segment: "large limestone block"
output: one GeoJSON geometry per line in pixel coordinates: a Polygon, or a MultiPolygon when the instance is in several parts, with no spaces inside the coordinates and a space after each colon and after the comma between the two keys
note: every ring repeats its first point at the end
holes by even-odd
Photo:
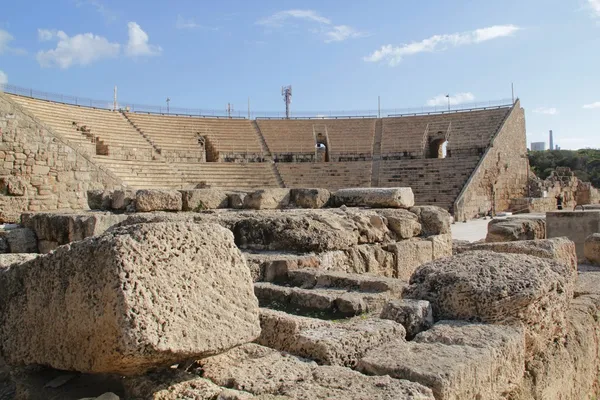
{"type": "Polygon", "coordinates": [[[453,321],[440,329],[433,328],[433,332],[426,331],[421,333],[411,343],[400,340],[392,341],[368,352],[366,356],[360,360],[357,369],[368,374],[387,375],[400,379],[408,379],[431,388],[436,400],[473,399],[501,399],[502,395],[514,389],[522,380],[525,358],[523,334],[521,330],[510,327],[475,324],[456,324],[453,321]]]}
{"type": "Polygon", "coordinates": [[[296,206],[302,208],[310,208],[314,209],[323,207],[329,202],[331,194],[327,189],[313,188],[300,188],[296,189],[291,189],[291,202],[296,206]]]}
{"type": "Polygon", "coordinates": [[[260,333],[257,301],[253,293],[251,278],[241,254],[234,244],[231,232],[217,225],[204,225],[188,223],[156,223],[126,226],[101,235],[58,248],[55,252],[11,268],[0,274],[0,343],[5,360],[10,364],[44,364],[59,369],[98,373],[138,374],[152,368],[186,359],[214,354],[256,338],[260,333]]]}
{"type": "Polygon", "coordinates": [[[7,231],[0,231],[0,236],[4,237],[8,245],[8,248],[11,253],[38,253],[38,245],[36,235],[33,230],[26,227],[5,230],[7,231]]]}
{"type": "Polygon", "coordinates": [[[526,255],[473,251],[431,262],[420,267],[413,275],[405,294],[407,298],[427,300],[431,303],[435,319],[449,319],[476,320],[488,323],[504,324],[521,323],[526,326],[528,348],[532,352],[557,339],[564,337],[566,330],[566,313],[573,295],[576,273],[571,266],[542,258],[526,255]]]}
{"type": "Polygon", "coordinates": [[[526,254],[538,257],[554,260],[570,266],[575,270],[577,269],[577,256],[574,242],[565,237],[559,238],[502,242],[464,244],[455,248],[457,254],[467,251],[478,251],[482,250],[503,253],[526,254]]]}
{"type": "Polygon", "coordinates": [[[394,275],[397,278],[406,281],[408,281],[416,269],[423,264],[432,261],[433,257],[433,245],[432,241],[424,240],[404,240],[399,242],[387,245],[387,250],[391,252],[395,255],[396,263],[396,269],[394,275]]]}
{"type": "Polygon", "coordinates": [[[394,339],[404,337],[404,328],[398,323],[377,318],[364,318],[360,317],[338,322],[334,322],[292,315],[283,312],[266,309],[261,309],[261,335],[257,341],[258,344],[288,352],[298,356],[308,358],[316,361],[320,364],[353,367],[362,356],[370,349],[394,339]]]}
{"type": "Polygon", "coordinates": [[[546,222],[543,218],[535,217],[523,217],[519,216],[505,219],[492,219],[488,224],[488,230],[486,238],[486,242],[500,242],[526,240],[546,239],[546,222]]]}
{"type": "Polygon", "coordinates": [[[0,269],[4,268],[8,268],[14,264],[19,264],[30,260],[35,258],[40,255],[33,253],[10,253],[8,254],[0,254],[0,269]]]}
{"type": "Polygon", "coordinates": [[[417,215],[422,226],[422,231],[424,235],[436,235],[447,234],[451,232],[451,223],[452,217],[448,211],[436,206],[425,205],[427,206],[419,206],[411,207],[410,211],[416,215],[417,215]]]}
{"type": "Polygon", "coordinates": [[[433,324],[433,313],[429,302],[424,300],[401,299],[403,300],[395,300],[391,301],[385,305],[380,315],[381,318],[395,321],[403,326],[406,332],[406,338],[411,339],[420,332],[429,329],[433,324]]]}
{"type": "Polygon", "coordinates": [[[116,190],[112,193],[112,197],[111,206],[113,210],[120,211],[131,211],[135,210],[136,190],[131,190],[125,189],[123,190],[116,190]]]}
{"type": "Polygon", "coordinates": [[[204,189],[181,190],[182,198],[182,211],[200,211],[210,209],[217,209],[228,208],[229,204],[229,198],[227,192],[214,188],[208,188],[204,189]]]}
{"type": "Polygon", "coordinates": [[[152,190],[139,190],[136,194],[135,207],[138,212],[161,211],[182,211],[182,194],[176,190],[160,190],[154,189],[152,190]]]}
{"type": "Polygon", "coordinates": [[[402,209],[386,209],[380,211],[379,214],[385,217],[388,228],[397,235],[397,239],[408,239],[420,235],[422,228],[419,222],[417,215],[409,211],[402,209]]]}
{"type": "Polygon", "coordinates": [[[427,240],[432,243],[432,259],[436,259],[453,256],[453,246],[452,237],[450,233],[446,234],[434,235],[427,237],[427,240]]]}
{"type": "Polygon", "coordinates": [[[600,265],[600,233],[596,233],[587,237],[584,244],[584,255],[587,260],[592,263],[600,265]]]}
{"type": "Polygon", "coordinates": [[[290,189],[278,188],[270,188],[256,191],[248,194],[243,201],[243,207],[247,209],[254,209],[258,210],[267,209],[278,209],[287,207],[290,202],[290,189]]]}
{"type": "Polygon", "coordinates": [[[88,190],[87,193],[88,205],[91,210],[111,210],[112,198],[113,192],[106,190],[88,190]]]}
{"type": "Polygon", "coordinates": [[[411,208],[414,204],[414,195],[411,188],[407,187],[398,187],[394,188],[353,188],[337,190],[333,195],[333,203],[338,206],[345,205],[349,207],[393,208],[411,208]]]}
{"type": "Polygon", "coordinates": [[[314,255],[302,255],[286,253],[263,252],[261,253],[243,253],[246,260],[254,281],[278,282],[286,280],[289,271],[301,268],[317,268],[321,265],[319,259],[314,255]]]}
{"type": "Polygon", "coordinates": [[[385,377],[367,376],[347,368],[335,366],[319,366],[315,363],[272,349],[255,344],[246,344],[219,355],[198,361],[204,372],[204,377],[219,385],[256,394],[275,394],[287,396],[295,399],[312,400],[320,399],[393,400],[433,400],[434,398],[430,390],[417,383],[385,377]]]}

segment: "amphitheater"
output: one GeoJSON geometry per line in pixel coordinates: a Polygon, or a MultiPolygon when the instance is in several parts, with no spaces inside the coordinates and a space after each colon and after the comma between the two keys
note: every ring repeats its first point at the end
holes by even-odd
{"type": "Polygon", "coordinates": [[[140,112],[77,105],[73,98],[51,101],[8,88],[0,94],[0,343],[0,400],[19,399],[47,400],[192,399],[220,400],[275,399],[595,400],[600,392],[600,196],[597,190],[563,169],[542,182],[530,174],[527,156],[524,111],[519,101],[491,107],[382,117],[270,119],[225,118],[140,112]],[[536,213],[489,220],[486,240],[472,243],[453,240],[452,225],[514,209],[536,213]],[[553,195],[562,194],[567,209],[557,212],[553,195]]]}

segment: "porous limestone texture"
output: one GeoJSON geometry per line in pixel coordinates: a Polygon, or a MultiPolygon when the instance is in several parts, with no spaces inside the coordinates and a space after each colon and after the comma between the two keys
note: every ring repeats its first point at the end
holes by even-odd
{"type": "Polygon", "coordinates": [[[480,251],[482,250],[503,253],[526,254],[538,257],[554,260],[568,265],[575,270],[577,269],[577,256],[574,243],[566,237],[558,238],[534,240],[530,240],[506,242],[478,243],[471,244],[467,243],[456,247],[456,255],[468,251],[480,251]]]}
{"type": "Polygon", "coordinates": [[[400,340],[392,341],[370,351],[359,362],[357,369],[368,374],[387,375],[400,379],[408,379],[431,388],[436,400],[473,399],[500,399],[502,395],[516,388],[522,380],[525,357],[523,333],[519,328],[478,324],[469,324],[453,321],[437,324],[432,330],[421,332],[411,343],[400,340]]]}
{"type": "Polygon", "coordinates": [[[303,268],[320,268],[320,261],[316,255],[301,255],[286,253],[267,252],[265,253],[244,253],[244,256],[250,269],[254,281],[261,281],[274,282],[285,281],[287,278],[288,271],[303,268]]]}
{"type": "Polygon", "coordinates": [[[486,242],[500,242],[524,240],[546,239],[546,222],[543,218],[537,217],[524,217],[520,216],[503,219],[492,219],[488,225],[488,232],[486,238],[486,242]]]}
{"type": "Polygon", "coordinates": [[[452,256],[453,253],[452,248],[452,237],[450,233],[446,234],[434,235],[425,238],[432,243],[432,259],[437,259],[452,256]]]}
{"type": "Polygon", "coordinates": [[[225,353],[199,361],[205,377],[218,385],[257,394],[276,394],[304,400],[333,399],[378,400],[388,399],[407,400],[435,400],[430,389],[417,383],[401,380],[396,380],[386,376],[367,376],[347,368],[335,366],[319,366],[315,363],[272,349],[255,344],[247,344],[232,349],[225,353]]]}
{"type": "Polygon", "coordinates": [[[278,209],[287,207],[290,203],[290,189],[278,188],[270,188],[268,189],[264,189],[253,192],[246,195],[243,201],[243,208],[260,210],[265,209],[278,209]]]}
{"type": "Polygon", "coordinates": [[[0,254],[0,269],[4,268],[8,268],[14,264],[19,264],[24,262],[36,258],[40,254],[28,253],[12,253],[10,254],[0,254]]]}
{"type": "Polygon", "coordinates": [[[596,233],[587,237],[584,244],[584,255],[586,259],[590,262],[594,264],[600,265],[600,233],[596,233]]]}
{"type": "Polygon", "coordinates": [[[407,339],[412,339],[420,332],[428,329],[434,324],[433,315],[430,303],[424,300],[401,299],[403,300],[394,300],[387,303],[380,314],[380,318],[385,319],[392,320],[402,325],[405,329],[407,339]]]}
{"type": "Polygon", "coordinates": [[[7,364],[44,364],[59,369],[98,373],[136,374],[185,359],[215,354],[257,338],[260,332],[257,301],[253,293],[250,275],[241,254],[234,244],[231,232],[217,225],[184,223],[156,223],[133,225],[115,229],[102,235],[60,247],[52,253],[5,270],[0,275],[0,347],[7,364]]]}
{"type": "Polygon", "coordinates": [[[85,213],[61,212],[50,212],[46,213],[25,213],[21,215],[21,221],[23,225],[33,231],[37,240],[36,248],[42,253],[46,253],[62,245],[75,241],[83,240],[88,237],[100,235],[113,226],[127,219],[127,215],[104,212],[91,212],[85,213]]]}
{"type": "Polygon", "coordinates": [[[0,237],[4,238],[8,246],[8,250],[12,253],[37,253],[38,249],[36,237],[35,233],[30,229],[26,227],[16,228],[5,230],[0,230],[0,237]]]}
{"type": "Polygon", "coordinates": [[[431,241],[418,239],[420,240],[404,240],[396,243],[392,243],[387,246],[387,250],[393,253],[396,260],[396,269],[394,273],[394,277],[405,281],[408,281],[416,269],[423,264],[433,260],[433,245],[431,241]]]}
{"type": "Polygon", "coordinates": [[[386,218],[386,224],[389,228],[392,231],[397,234],[398,239],[407,239],[421,235],[422,228],[417,215],[409,211],[402,209],[386,209],[378,212],[381,215],[386,218]]]}
{"type": "Polygon", "coordinates": [[[405,334],[403,326],[397,323],[377,318],[364,318],[360,317],[334,322],[292,315],[282,312],[263,308],[260,313],[261,323],[261,335],[256,342],[264,346],[288,352],[292,354],[314,360],[321,364],[354,367],[360,358],[370,349],[397,338],[403,338],[405,334]]]}
{"type": "Polygon", "coordinates": [[[158,190],[140,190],[136,192],[135,203],[136,211],[140,212],[159,211],[182,211],[182,193],[176,190],[158,190]]]}
{"type": "Polygon", "coordinates": [[[576,271],[569,265],[533,256],[481,251],[473,251],[431,262],[420,267],[411,278],[410,285],[404,293],[407,298],[426,300],[430,301],[435,319],[456,319],[501,324],[524,324],[526,328],[527,345],[530,354],[552,342],[564,338],[566,331],[566,313],[573,295],[576,271]]]}
{"type": "Polygon", "coordinates": [[[296,188],[291,190],[291,202],[296,206],[302,208],[321,208],[327,205],[331,197],[331,193],[327,189],[313,188],[296,188]]]}
{"type": "Polygon", "coordinates": [[[394,188],[357,188],[339,189],[332,195],[333,204],[337,206],[345,205],[349,207],[393,208],[411,208],[414,204],[414,195],[411,188],[407,187],[398,187],[394,188]]]}
{"type": "Polygon", "coordinates": [[[208,188],[204,189],[181,190],[182,198],[182,211],[200,211],[210,209],[220,209],[229,207],[229,198],[227,192],[214,188],[208,188]]]}
{"type": "Polygon", "coordinates": [[[448,211],[436,206],[416,206],[409,208],[411,212],[417,215],[422,227],[422,233],[425,235],[436,235],[447,234],[451,232],[451,221],[452,217],[448,211]]]}
{"type": "Polygon", "coordinates": [[[135,211],[135,206],[136,196],[137,190],[116,190],[112,192],[111,208],[116,211],[135,211]]]}

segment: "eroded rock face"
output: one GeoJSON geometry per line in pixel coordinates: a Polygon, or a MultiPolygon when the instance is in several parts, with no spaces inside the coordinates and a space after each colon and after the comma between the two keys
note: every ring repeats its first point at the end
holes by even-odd
{"type": "Polygon", "coordinates": [[[182,211],[200,211],[210,209],[216,209],[227,208],[229,205],[229,198],[227,192],[219,189],[211,188],[203,189],[181,190],[182,198],[182,211]]]}
{"type": "Polygon", "coordinates": [[[270,188],[256,191],[248,194],[243,200],[243,208],[260,210],[265,209],[278,209],[287,207],[290,202],[290,189],[278,188],[270,188]]]}
{"type": "Polygon", "coordinates": [[[3,231],[5,230],[0,231],[0,237],[2,237],[7,245],[8,249],[7,250],[12,253],[38,253],[38,247],[35,233],[30,229],[26,227],[21,228],[16,228],[3,231]]]}
{"type": "Polygon", "coordinates": [[[396,263],[396,269],[393,277],[406,281],[409,280],[417,268],[425,263],[432,261],[433,257],[433,246],[430,240],[404,240],[396,243],[392,243],[387,246],[387,250],[391,252],[395,255],[396,263]]]}
{"type": "Polygon", "coordinates": [[[182,211],[182,194],[176,190],[140,190],[136,192],[135,201],[135,207],[138,212],[163,211],[182,211]]]}
{"type": "Polygon", "coordinates": [[[591,235],[586,238],[584,245],[584,255],[587,260],[594,264],[600,265],[600,233],[596,233],[591,235]]]}
{"type": "Polygon", "coordinates": [[[500,242],[524,240],[546,239],[546,224],[545,219],[533,217],[518,217],[503,219],[492,219],[488,225],[488,232],[486,238],[486,242],[500,242]]]}
{"type": "Polygon", "coordinates": [[[577,256],[574,242],[564,237],[559,238],[502,242],[464,244],[456,247],[456,253],[459,254],[468,251],[478,251],[482,250],[502,253],[525,254],[557,261],[570,266],[575,270],[577,269],[577,256]]]}
{"type": "Polygon", "coordinates": [[[411,212],[417,215],[422,226],[422,233],[425,235],[436,235],[447,234],[451,232],[451,216],[448,211],[436,206],[417,206],[409,208],[411,212]]]}
{"type": "Polygon", "coordinates": [[[300,188],[296,189],[291,189],[291,200],[294,205],[301,208],[321,208],[328,204],[331,194],[327,189],[312,188],[300,188]]]}
{"type": "Polygon", "coordinates": [[[400,209],[387,209],[379,212],[379,214],[386,218],[389,229],[395,233],[399,239],[407,239],[421,235],[422,227],[416,214],[406,210],[400,209]]]}
{"type": "Polygon", "coordinates": [[[136,190],[115,190],[112,194],[111,205],[111,209],[118,211],[131,211],[135,210],[136,190]]]}
{"type": "Polygon", "coordinates": [[[88,205],[91,210],[111,210],[113,192],[106,190],[91,190],[87,192],[88,205]]]}
{"type": "Polygon", "coordinates": [[[338,190],[333,194],[332,199],[334,205],[339,206],[344,205],[350,207],[392,208],[411,208],[414,204],[414,195],[411,188],[400,187],[398,188],[356,188],[342,189],[338,190]]]}
{"type": "Polygon", "coordinates": [[[420,332],[429,329],[433,324],[433,315],[431,307],[428,301],[421,300],[402,299],[404,300],[394,300],[387,303],[380,314],[380,318],[392,320],[400,324],[405,328],[407,338],[412,339],[420,332]]]}
{"type": "Polygon", "coordinates": [[[545,259],[526,255],[506,254],[483,251],[475,251],[431,262],[420,267],[411,278],[409,287],[406,291],[406,297],[430,301],[435,319],[448,319],[471,320],[500,324],[523,323],[526,327],[528,348],[531,353],[557,339],[563,338],[566,332],[566,313],[573,295],[576,273],[571,266],[545,259]]]}
{"type": "Polygon", "coordinates": [[[9,267],[15,264],[19,264],[32,259],[36,258],[39,254],[29,253],[14,253],[10,254],[0,254],[0,269],[9,267]]]}
{"type": "Polygon", "coordinates": [[[138,374],[154,367],[167,365],[181,360],[218,353],[254,339],[259,335],[258,304],[254,295],[250,275],[241,254],[234,244],[231,232],[217,225],[203,225],[188,223],[157,223],[126,226],[101,235],[58,248],[55,252],[24,263],[0,273],[0,340],[3,356],[8,364],[44,364],[59,369],[98,373],[138,374]]]}

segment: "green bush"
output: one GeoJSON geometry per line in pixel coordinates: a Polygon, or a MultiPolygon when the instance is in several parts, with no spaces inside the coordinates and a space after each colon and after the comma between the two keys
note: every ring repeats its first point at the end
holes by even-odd
{"type": "Polygon", "coordinates": [[[591,182],[594,187],[600,188],[600,149],[591,149],[590,148],[577,150],[558,150],[529,152],[529,159],[532,169],[537,176],[542,179],[546,179],[556,167],[569,167],[580,180],[591,182]]]}

